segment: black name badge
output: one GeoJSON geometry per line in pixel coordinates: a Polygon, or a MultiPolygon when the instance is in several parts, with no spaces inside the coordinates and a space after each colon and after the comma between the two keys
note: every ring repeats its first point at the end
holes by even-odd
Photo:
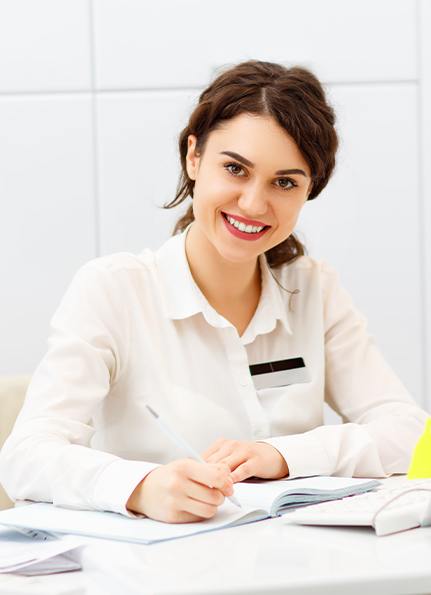
{"type": "Polygon", "coordinates": [[[306,383],[311,381],[311,377],[302,357],[297,357],[288,359],[254,364],[249,366],[250,372],[256,389],[277,387],[300,383],[306,383]]]}

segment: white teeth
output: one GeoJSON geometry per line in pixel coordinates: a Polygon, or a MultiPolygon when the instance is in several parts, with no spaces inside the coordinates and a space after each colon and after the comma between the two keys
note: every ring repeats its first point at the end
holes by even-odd
{"type": "Polygon", "coordinates": [[[238,229],[243,232],[248,233],[257,233],[261,231],[264,227],[264,226],[257,227],[259,226],[246,225],[227,215],[226,216],[226,217],[231,224],[238,229]]]}

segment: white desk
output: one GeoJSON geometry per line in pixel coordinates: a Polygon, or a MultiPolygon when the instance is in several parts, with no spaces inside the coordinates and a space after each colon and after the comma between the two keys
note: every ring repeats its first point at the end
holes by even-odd
{"type": "Polygon", "coordinates": [[[255,594],[294,594],[357,595],[418,594],[431,594],[431,528],[422,528],[377,538],[372,528],[338,528],[285,525],[281,517],[256,523],[148,546],[92,539],[82,553],[84,571],[38,578],[48,587],[54,584],[81,587],[86,595],[162,595],[255,594]]]}

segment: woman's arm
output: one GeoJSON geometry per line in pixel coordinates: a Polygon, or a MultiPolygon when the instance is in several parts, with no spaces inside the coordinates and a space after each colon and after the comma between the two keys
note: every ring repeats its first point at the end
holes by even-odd
{"type": "Polygon", "coordinates": [[[266,440],[280,451],[288,463],[291,477],[319,474],[347,476],[381,477],[395,473],[407,473],[413,447],[423,430],[428,413],[420,408],[381,355],[367,329],[365,319],[354,306],[350,296],[341,286],[336,271],[322,263],[323,312],[325,327],[325,400],[342,418],[345,424],[322,426],[301,434],[273,438],[266,440]]]}
{"type": "Polygon", "coordinates": [[[0,454],[0,480],[11,498],[53,502],[58,505],[80,508],[109,510],[131,515],[126,509],[127,499],[137,485],[157,464],[125,460],[117,456],[90,448],[89,443],[94,432],[90,421],[96,408],[109,392],[110,384],[116,381],[122,372],[127,360],[128,330],[127,313],[121,301],[121,296],[109,270],[93,261],[81,268],[75,276],[52,319],[48,351],[33,375],[24,404],[16,423],[0,454]]]}

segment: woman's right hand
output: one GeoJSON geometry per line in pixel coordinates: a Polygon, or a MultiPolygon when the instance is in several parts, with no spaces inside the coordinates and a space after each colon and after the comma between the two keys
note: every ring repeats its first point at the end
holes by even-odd
{"type": "Polygon", "coordinates": [[[130,511],[143,514],[152,519],[172,523],[182,523],[199,521],[213,517],[224,500],[225,496],[233,495],[233,482],[230,476],[230,467],[223,463],[203,463],[190,459],[180,459],[154,469],[140,482],[131,495],[126,506],[130,511]]]}

